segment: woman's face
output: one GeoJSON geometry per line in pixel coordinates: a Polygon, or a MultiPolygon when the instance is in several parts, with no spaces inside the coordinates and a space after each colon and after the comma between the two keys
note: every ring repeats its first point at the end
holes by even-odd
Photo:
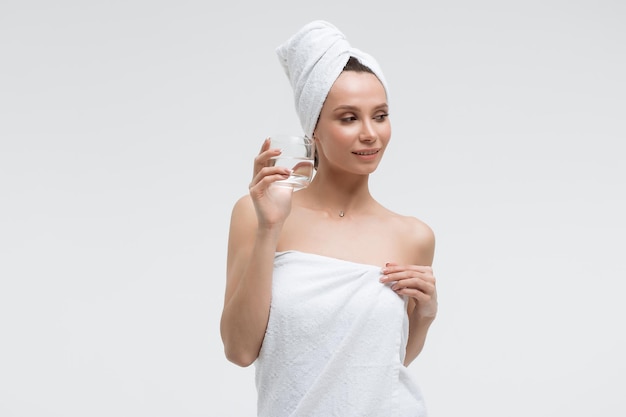
{"type": "Polygon", "coordinates": [[[383,86],[375,75],[367,72],[343,71],[333,85],[324,104],[314,133],[319,159],[319,169],[328,166],[358,174],[368,174],[374,171],[378,165],[391,136],[391,127],[388,115],[388,108],[386,94],[383,86]]]}

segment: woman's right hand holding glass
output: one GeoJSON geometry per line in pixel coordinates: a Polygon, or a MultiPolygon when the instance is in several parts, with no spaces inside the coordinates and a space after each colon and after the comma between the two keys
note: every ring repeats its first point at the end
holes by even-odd
{"type": "Polygon", "coordinates": [[[291,172],[287,168],[275,166],[270,166],[270,159],[277,157],[281,153],[280,149],[270,148],[270,139],[266,138],[259,153],[254,160],[253,178],[249,186],[249,192],[255,207],[259,223],[259,226],[280,224],[284,222],[289,214],[291,209],[291,202],[293,191],[292,187],[272,186],[274,182],[288,178],[291,172]]]}

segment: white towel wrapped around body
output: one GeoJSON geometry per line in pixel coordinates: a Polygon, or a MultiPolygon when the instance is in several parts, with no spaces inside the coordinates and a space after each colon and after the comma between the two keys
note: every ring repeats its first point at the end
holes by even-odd
{"type": "Polygon", "coordinates": [[[311,139],[324,102],[333,84],[342,71],[351,56],[355,57],[364,65],[371,69],[383,85],[389,101],[389,91],[382,71],[377,61],[370,55],[356,48],[351,47],[343,33],[330,23],[322,20],[316,20],[305,25],[290,38],[276,49],[279,60],[288,77],[292,87],[294,95],[295,107],[305,134],[311,139]]]}
{"type": "Polygon", "coordinates": [[[398,295],[385,284],[379,283],[382,268],[319,255],[294,251],[278,252],[275,256],[272,297],[269,320],[263,344],[255,365],[258,400],[258,417],[424,417],[426,413],[421,393],[403,364],[408,334],[408,319],[406,311],[406,298],[398,295]]]}

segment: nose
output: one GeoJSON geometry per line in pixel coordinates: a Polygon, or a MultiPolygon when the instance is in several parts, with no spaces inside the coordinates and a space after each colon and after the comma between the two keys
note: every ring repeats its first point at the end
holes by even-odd
{"type": "Polygon", "coordinates": [[[376,141],[377,133],[375,128],[371,120],[364,120],[361,127],[361,130],[359,134],[359,140],[363,142],[372,142],[376,141]]]}

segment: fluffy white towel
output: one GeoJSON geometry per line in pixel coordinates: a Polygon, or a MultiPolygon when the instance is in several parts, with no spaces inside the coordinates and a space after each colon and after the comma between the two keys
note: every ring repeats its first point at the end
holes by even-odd
{"type": "Polygon", "coordinates": [[[330,23],[322,20],[316,20],[305,25],[283,44],[276,49],[279,60],[289,79],[294,93],[295,107],[305,134],[312,138],[314,129],[323,104],[329,91],[350,57],[353,56],[372,70],[382,83],[389,99],[389,92],[385,79],[378,63],[373,57],[366,53],[350,46],[343,33],[330,23]]]}
{"type": "Polygon", "coordinates": [[[421,393],[403,364],[408,334],[408,318],[406,312],[406,299],[397,295],[389,286],[380,283],[380,267],[295,251],[278,252],[275,257],[272,298],[269,321],[261,351],[255,364],[259,417],[424,417],[426,413],[421,393]]]}

